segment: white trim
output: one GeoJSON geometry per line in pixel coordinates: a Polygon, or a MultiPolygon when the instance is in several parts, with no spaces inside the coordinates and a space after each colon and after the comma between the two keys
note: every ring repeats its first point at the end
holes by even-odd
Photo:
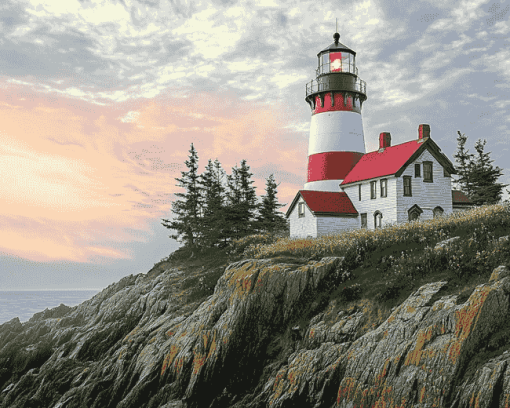
{"type": "Polygon", "coordinates": [[[308,182],[304,185],[304,190],[324,191],[327,192],[341,192],[340,186],[339,186],[343,179],[338,180],[323,180],[308,182]]]}

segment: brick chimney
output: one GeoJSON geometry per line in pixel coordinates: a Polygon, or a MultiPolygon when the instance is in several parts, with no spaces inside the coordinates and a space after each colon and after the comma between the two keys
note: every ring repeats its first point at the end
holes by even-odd
{"type": "Polygon", "coordinates": [[[381,132],[379,138],[379,148],[382,149],[386,148],[391,146],[391,136],[389,132],[381,132]]]}
{"type": "Polygon", "coordinates": [[[427,124],[420,124],[418,130],[418,138],[419,140],[423,140],[430,137],[430,126],[427,124]]]}

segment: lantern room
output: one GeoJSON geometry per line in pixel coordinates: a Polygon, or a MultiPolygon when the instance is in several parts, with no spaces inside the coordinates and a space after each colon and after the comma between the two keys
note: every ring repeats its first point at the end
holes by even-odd
{"type": "Polygon", "coordinates": [[[335,42],[318,53],[318,67],[316,71],[316,78],[306,85],[306,100],[310,106],[313,114],[321,112],[324,107],[324,98],[336,98],[345,99],[344,106],[348,104],[347,99],[352,99],[352,104],[349,103],[350,109],[359,113],[361,112],[361,105],[366,99],[366,83],[358,77],[358,70],[356,66],[356,52],[339,42],[340,34],[335,32],[334,37],[335,42]]]}
{"type": "Polygon", "coordinates": [[[328,47],[317,54],[318,58],[318,68],[316,73],[317,78],[322,75],[337,72],[349,73],[357,75],[357,71],[355,63],[355,57],[356,53],[352,50],[338,41],[340,37],[339,33],[335,33],[335,42],[328,47]]]}

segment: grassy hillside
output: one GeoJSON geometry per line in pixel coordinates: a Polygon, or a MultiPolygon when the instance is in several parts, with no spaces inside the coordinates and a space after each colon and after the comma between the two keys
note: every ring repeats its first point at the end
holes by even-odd
{"type": "MultiPolygon", "coordinates": [[[[270,258],[301,263],[327,256],[340,256],[346,259],[345,266],[339,273],[347,274],[349,280],[339,287],[330,288],[318,301],[323,307],[327,322],[334,324],[340,311],[362,310],[371,317],[363,330],[368,331],[382,322],[388,317],[392,309],[425,283],[445,280],[449,282],[436,297],[452,294],[460,295],[459,302],[467,299],[477,285],[488,281],[492,270],[501,265],[510,266],[510,240],[502,238],[510,235],[510,207],[503,205],[482,206],[472,210],[428,221],[421,221],[389,226],[380,230],[357,230],[325,237],[304,239],[279,238],[268,235],[254,235],[235,241],[229,249],[193,253],[192,259],[190,251],[181,250],[171,255],[172,262],[179,262],[179,268],[196,272],[189,285],[195,284],[190,300],[199,301],[212,294],[216,280],[221,276],[222,267],[233,261],[249,258],[270,258]],[[209,271],[217,267],[216,273],[209,272],[203,277],[195,271],[209,271]],[[439,243],[455,237],[460,237],[440,247],[435,247],[439,243]],[[195,285],[200,281],[202,285],[195,285]]],[[[306,320],[306,315],[300,318],[306,320]]]]}

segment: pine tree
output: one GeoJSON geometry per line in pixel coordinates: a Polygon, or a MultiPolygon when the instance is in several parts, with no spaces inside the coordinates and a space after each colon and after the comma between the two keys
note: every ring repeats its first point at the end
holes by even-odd
{"type": "Polygon", "coordinates": [[[498,203],[501,199],[503,189],[506,185],[497,182],[498,178],[503,174],[501,168],[493,166],[494,160],[490,159],[490,153],[483,152],[487,141],[479,139],[475,144],[475,148],[477,155],[471,154],[464,148],[468,137],[458,131],[458,145],[457,152],[454,156],[456,160],[459,177],[457,181],[459,187],[469,198],[473,204],[478,205],[498,203]]]}
{"type": "Polygon", "coordinates": [[[490,152],[484,152],[484,148],[486,144],[486,140],[479,140],[475,144],[475,149],[478,153],[473,162],[471,170],[471,175],[473,182],[473,193],[470,197],[471,201],[476,205],[493,204],[500,202],[502,195],[503,188],[508,186],[497,182],[498,178],[502,176],[502,169],[497,166],[495,168],[493,165],[494,160],[490,159],[490,152]]]}
{"type": "Polygon", "coordinates": [[[226,228],[229,232],[229,236],[235,239],[251,234],[255,231],[254,227],[255,213],[257,206],[257,198],[255,188],[251,179],[252,173],[249,172],[250,167],[246,165],[246,160],[242,160],[240,167],[235,166],[232,170],[232,174],[227,176],[228,192],[228,204],[226,218],[226,228]]]}
{"type": "Polygon", "coordinates": [[[225,175],[220,163],[217,159],[213,162],[209,159],[208,164],[205,169],[205,171],[201,176],[201,184],[203,200],[203,215],[201,224],[202,240],[203,245],[210,247],[218,246],[224,238],[225,230],[224,226],[225,210],[224,202],[225,190],[223,182],[225,175]]]}
{"type": "Polygon", "coordinates": [[[186,247],[194,248],[197,244],[200,237],[200,223],[201,201],[198,170],[198,155],[192,143],[189,152],[189,160],[184,161],[188,171],[181,172],[181,178],[176,178],[177,185],[186,191],[183,193],[175,193],[178,199],[172,203],[172,212],[174,216],[173,220],[163,219],[162,225],[176,232],[169,237],[184,243],[186,247]]]}
{"type": "Polygon", "coordinates": [[[277,188],[278,186],[275,181],[273,173],[266,180],[266,189],[265,187],[266,195],[262,196],[262,201],[259,207],[259,216],[257,220],[257,228],[260,232],[279,233],[283,233],[287,232],[287,222],[282,213],[277,210],[286,204],[279,204],[277,197],[277,188]]]}
{"type": "Polygon", "coordinates": [[[454,157],[456,159],[457,167],[458,172],[459,176],[457,180],[457,188],[465,193],[469,197],[473,195],[473,183],[471,169],[474,155],[469,153],[465,146],[467,140],[467,136],[458,131],[457,143],[458,143],[457,151],[454,157]]]}
{"type": "Polygon", "coordinates": [[[242,160],[239,171],[240,181],[240,189],[242,201],[240,205],[241,213],[241,222],[240,227],[241,237],[255,233],[255,225],[256,211],[258,207],[257,200],[256,190],[253,184],[254,182],[251,178],[253,174],[249,171],[250,167],[246,164],[246,160],[242,160]]]}

